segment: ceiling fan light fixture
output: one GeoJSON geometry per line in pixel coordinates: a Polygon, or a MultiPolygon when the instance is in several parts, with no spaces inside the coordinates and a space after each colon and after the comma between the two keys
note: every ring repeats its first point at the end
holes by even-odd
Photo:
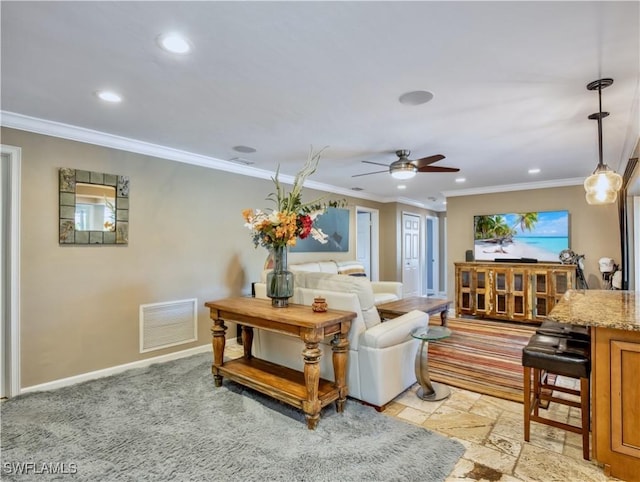
{"type": "Polygon", "coordinates": [[[602,119],[610,114],[607,112],[602,112],[601,90],[613,84],[613,79],[608,78],[604,78],[592,82],[587,85],[587,90],[598,90],[599,100],[599,112],[589,115],[588,118],[592,120],[597,120],[598,124],[598,133],[599,161],[597,167],[590,176],[585,179],[584,186],[586,192],[585,196],[588,204],[593,205],[611,204],[615,202],[617,198],[617,192],[622,186],[622,177],[614,171],[609,168],[603,161],[602,132],[602,119]]]}
{"type": "Polygon", "coordinates": [[[409,163],[405,163],[397,166],[392,166],[390,169],[391,176],[396,179],[403,180],[411,179],[415,176],[417,172],[417,167],[409,163]]]}

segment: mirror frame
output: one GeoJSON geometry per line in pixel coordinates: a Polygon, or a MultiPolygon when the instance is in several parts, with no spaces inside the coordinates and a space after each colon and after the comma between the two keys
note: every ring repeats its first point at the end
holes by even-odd
{"type": "Polygon", "coordinates": [[[124,245],[128,244],[129,212],[129,177],[67,168],[59,168],[59,244],[64,245],[113,244],[124,245]],[[80,231],[75,229],[76,189],[76,183],[92,184],[115,187],[116,191],[115,214],[115,231],[80,231]]]}

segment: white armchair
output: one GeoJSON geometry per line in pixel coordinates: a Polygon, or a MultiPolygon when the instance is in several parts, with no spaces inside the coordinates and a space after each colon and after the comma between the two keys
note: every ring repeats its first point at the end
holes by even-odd
{"type": "Polygon", "coordinates": [[[374,295],[375,306],[385,303],[402,299],[403,297],[403,285],[401,282],[383,281],[379,281],[375,282],[371,282],[371,285],[374,295]]]}
{"type": "MultiPolygon", "coordinates": [[[[382,323],[374,303],[374,295],[371,283],[367,279],[326,273],[297,272],[294,277],[296,288],[291,302],[310,306],[316,296],[324,296],[330,308],[356,312],[357,316],[352,322],[348,338],[350,343],[347,376],[349,396],[380,408],[416,382],[414,365],[418,341],[410,337],[411,330],[428,325],[428,315],[420,311],[414,311],[382,323]]],[[[266,331],[254,330],[253,352],[256,357],[299,370],[303,368],[302,352],[304,345],[296,338],[266,331]]],[[[326,339],[320,346],[323,352],[320,362],[321,377],[333,381],[330,340],[326,339]]],[[[262,283],[255,283],[256,297],[266,297],[266,286],[262,283]]],[[[313,316],[311,309],[308,316],[313,316]]]]}

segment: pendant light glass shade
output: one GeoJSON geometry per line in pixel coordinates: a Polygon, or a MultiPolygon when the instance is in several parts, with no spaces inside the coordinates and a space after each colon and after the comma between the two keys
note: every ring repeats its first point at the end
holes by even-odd
{"type": "Polygon", "coordinates": [[[597,204],[607,204],[614,203],[617,198],[617,193],[622,185],[622,177],[614,171],[613,171],[605,164],[597,167],[593,174],[584,181],[584,185],[586,192],[586,197],[587,203],[592,205],[597,204]]]}

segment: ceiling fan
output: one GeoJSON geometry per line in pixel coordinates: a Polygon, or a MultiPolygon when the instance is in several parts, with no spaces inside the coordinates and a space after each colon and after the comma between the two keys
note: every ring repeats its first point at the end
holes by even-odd
{"type": "Polygon", "coordinates": [[[361,161],[364,163],[373,164],[387,167],[389,169],[382,171],[378,171],[354,175],[351,177],[358,177],[373,174],[388,172],[396,179],[409,179],[413,177],[419,172],[458,172],[459,168],[441,167],[431,165],[445,158],[446,157],[440,154],[430,156],[415,160],[411,160],[407,157],[411,154],[409,150],[397,150],[396,155],[400,158],[389,165],[379,163],[371,161],[361,161]]]}

